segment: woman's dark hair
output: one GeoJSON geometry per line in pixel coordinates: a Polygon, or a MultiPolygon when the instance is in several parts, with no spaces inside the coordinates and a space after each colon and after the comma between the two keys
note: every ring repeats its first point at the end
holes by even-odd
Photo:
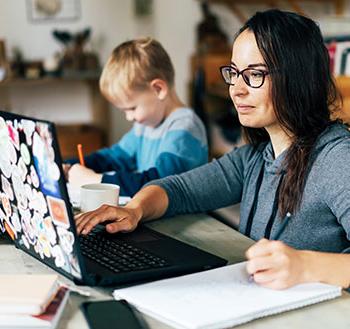
{"type": "MultiPolygon", "coordinates": [[[[295,13],[276,10],[270,10],[262,12],[258,12],[248,20],[236,36],[248,29],[254,33],[258,47],[270,72],[272,101],[277,119],[285,131],[293,134],[292,144],[287,151],[284,166],[285,174],[279,190],[279,210],[282,217],[288,212],[294,213],[299,207],[302,199],[304,186],[309,167],[310,155],[317,138],[331,122],[331,111],[336,111],[341,104],[341,97],[337,90],[330,71],[329,58],[328,52],[324,44],[320,29],[313,20],[295,13]]],[[[244,133],[248,142],[255,146],[262,142],[269,140],[269,136],[264,128],[259,129],[244,127],[244,133]]]]}

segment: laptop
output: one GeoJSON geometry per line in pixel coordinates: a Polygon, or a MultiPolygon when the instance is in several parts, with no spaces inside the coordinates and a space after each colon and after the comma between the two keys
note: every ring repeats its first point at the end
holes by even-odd
{"type": "Polygon", "coordinates": [[[35,119],[12,113],[0,111],[0,226],[7,231],[17,247],[78,284],[94,286],[115,286],[131,284],[205,270],[225,265],[228,261],[141,225],[133,233],[108,234],[103,226],[98,226],[87,236],[77,235],[73,213],[62,168],[62,162],[54,124],[48,121],[35,119]]]}

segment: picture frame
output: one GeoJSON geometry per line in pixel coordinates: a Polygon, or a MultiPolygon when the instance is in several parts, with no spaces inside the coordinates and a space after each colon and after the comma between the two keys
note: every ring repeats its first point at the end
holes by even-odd
{"type": "Polygon", "coordinates": [[[58,22],[56,21],[76,21],[80,19],[81,15],[81,5],[80,0],[26,0],[27,12],[27,16],[29,21],[33,23],[58,22]]]}

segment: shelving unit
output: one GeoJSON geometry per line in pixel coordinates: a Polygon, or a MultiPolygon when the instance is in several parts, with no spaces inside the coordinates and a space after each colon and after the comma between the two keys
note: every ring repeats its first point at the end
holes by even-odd
{"type": "Polygon", "coordinates": [[[91,106],[91,110],[92,119],[90,124],[61,124],[57,125],[58,138],[63,159],[76,156],[76,147],[77,143],[83,143],[85,153],[89,153],[98,149],[106,145],[108,140],[107,134],[110,120],[109,115],[109,108],[108,104],[99,91],[98,75],[78,75],[60,78],[52,77],[48,77],[37,79],[8,79],[0,82],[0,108],[12,110],[11,101],[8,92],[9,89],[17,86],[27,86],[31,88],[40,88],[41,86],[50,84],[57,85],[65,83],[84,83],[88,88],[91,106]]]}
{"type": "MultiPolygon", "coordinates": [[[[245,16],[242,10],[237,6],[242,5],[266,5],[267,7],[274,8],[278,7],[282,2],[279,0],[208,0],[209,3],[216,4],[221,4],[226,6],[242,23],[246,21],[248,17],[245,16]]],[[[326,4],[332,4],[335,9],[335,14],[338,16],[342,16],[344,13],[346,2],[346,0],[289,0],[285,1],[290,7],[290,9],[301,14],[305,14],[301,6],[302,3],[315,3],[319,5],[326,4]]]]}
{"type": "Polygon", "coordinates": [[[345,123],[350,124],[350,77],[348,76],[337,76],[336,81],[337,85],[343,97],[343,105],[342,110],[339,114],[339,118],[341,118],[345,123]]]}

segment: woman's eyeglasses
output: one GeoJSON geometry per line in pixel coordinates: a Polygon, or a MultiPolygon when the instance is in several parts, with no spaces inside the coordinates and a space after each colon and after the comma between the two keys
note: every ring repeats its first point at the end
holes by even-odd
{"type": "Polygon", "coordinates": [[[263,85],[265,80],[265,76],[270,73],[267,71],[251,68],[247,68],[240,71],[236,69],[231,66],[221,66],[220,69],[221,74],[226,84],[234,86],[241,74],[245,83],[249,86],[253,88],[259,88],[263,85]]]}

